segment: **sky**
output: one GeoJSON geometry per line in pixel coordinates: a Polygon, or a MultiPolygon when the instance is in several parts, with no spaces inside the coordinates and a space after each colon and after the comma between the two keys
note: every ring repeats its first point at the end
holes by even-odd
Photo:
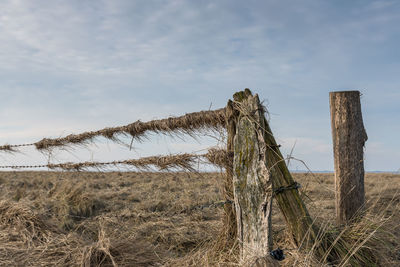
{"type": "MultiPolygon", "coordinates": [[[[289,154],[304,161],[312,171],[333,170],[333,155],[329,108],[329,92],[341,90],[358,90],[362,93],[361,102],[365,127],[369,138],[365,150],[365,167],[367,171],[396,171],[400,169],[399,106],[400,94],[400,1],[341,1],[315,0],[293,1],[237,1],[233,0],[209,1],[151,0],[43,1],[1,0],[0,7],[0,144],[16,144],[37,141],[45,137],[60,137],[68,134],[128,124],[137,120],[147,120],[198,111],[224,107],[234,92],[247,88],[260,95],[270,114],[270,125],[284,155],[289,154]]],[[[94,160],[105,161],[159,154],[197,151],[217,144],[214,138],[172,138],[152,135],[143,145],[135,142],[132,150],[118,144],[103,140],[86,148],[77,148],[70,151],[55,151],[52,158],[55,162],[94,160]]],[[[48,157],[27,147],[22,154],[0,154],[0,165],[46,163],[48,157]]],[[[302,163],[291,161],[290,170],[306,170],[302,163]]]]}

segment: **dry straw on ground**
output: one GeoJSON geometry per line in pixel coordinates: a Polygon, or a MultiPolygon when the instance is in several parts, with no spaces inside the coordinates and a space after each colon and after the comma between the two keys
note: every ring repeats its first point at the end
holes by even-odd
{"type": "Polygon", "coordinates": [[[114,267],[121,266],[153,266],[155,256],[152,245],[128,236],[123,236],[116,230],[110,235],[105,232],[104,226],[100,222],[97,240],[90,243],[83,239],[75,232],[68,233],[59,229],[33,213],[29,207],[23,204],[17,204],[4,201],[0,203],[0,240],[2,245],[0,245],[0,262],[1,266],[79,266],[83,267],[106,266],[110,266],[114,267]]]}
{"type": "MultiPolygon", "coordinates": [[[[222,199],[223,176],[217,173],[146,173],[114,172],[106,173],[84,172],[0,172],[0,265],[5,266],[238,266],[238,247],[221,248],[218,243],[218,234],[223,228],[223,211],[220,205],[207,205],[222,199]],[[198,206],[209,206],[198,210],[198,206]]],[[[306,200],[311,213],[321,227],[321,241],[324,235],[330,235],[339,245],[334,249],[341,248],[341,260],[333,264],[322,257],[316,258],[312,251],[300,251],[291,243],[289,234],[286,230],[284,220],[275,204],[273,211],[273,225],[274,247],[283,249],[287,259],[279,263],[283,266],[399,266],[400,244],[399,212],[400,196],[395,192],[399,184],[400,175],[378,174],[367,174],[366,180],[367,204],[367,214],[357,224],[340,228],[334,226],[334,193],[326,188],[334,189],[333,174],[317,174],[319,181],[307,174],[293,174],[298,182],[308,186],[302,188],[313,201],[306,200]]]]}

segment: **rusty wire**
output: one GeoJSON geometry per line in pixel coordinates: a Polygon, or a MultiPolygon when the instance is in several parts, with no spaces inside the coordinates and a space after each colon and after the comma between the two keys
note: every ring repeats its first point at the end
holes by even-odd
{"type": "Polygon", "coordinates": [[[186,134],[193,135],[195,131],[199,131],[207,129],[212,129],[217,130],[225,127],[226,119],[225,112],[225,108],[220,109],[188,113],[182,116],[176,117],[170,117],[163,119],[153,120],[146,122],[137,121],[128,125],[115,127],[108,127],[100,130],[84,132],[79,134],[71,134],[67,136],[59,138],[44,138],[38,142],[22,144],[7,144],[0,146],[0,151],[11,152],[19,152],[17,148],[22,147],[35,146],[36,149],[41,150],[50,149],[54,147],[64,147],[70,145],[85,144],[100,136],[107,138],[113,141],[118,140],[117,136],[120,135],[130,136],[134,139],[140,140],[144,138],[148,132],[162,133],[167,134],[186,134]]]}
{"type": "Polygon", "coordinates": [[[78,134],[73,134],[60,138],[45,138],[35,143],[34,144],[37,150],[43,150],[50,149],[53,147],[61,147],[75,144],[84,144],[91,141],[95,138],[101,136],[114,141],[118,140],[118,135],[130,136],[139,141],[145,137],[148,132],[162,133],[167,134],[186,134],[193,135],[194,131],[209,129],[216,129],[224,128],[226,120],[225,115],[225,108],[220,108],[222,109],[188,113],[179,117],[171,117],[159,120],[153,120],[146,122],[137,121],[133,123],[123,126],[106,128],[96,131],[85,132],[78,134]]]}
{"type": "Polygon", "coordinates": [[[6,165],[0,166],[0,169],[10,168],[11,169],[32,169],[39,168],[60,169],[68,171],[79,171],[86,170],[90,168],[100,168],[111,165],[115,166],[120,165],[132,166],[133,167],[142,170],[147,170],[153,167],[160,171],[176,169],[194,171],[195,169],[195,164],[200,160],[205,160],[202,162],[225,168],[232,165],[228,163],[231,159],[225,150],[212,148],[205,154],[191,154],[187,153],[164,156],[153,156],[136,159],[131,159],[118,161],[104,162],[85,162],[73,163],[69,162],[63,163],[51,163],[39,165],[6,165]]]}
{"type": "Polygon", "coordinates": [[[0,146],[0,151],[11,152],[17,152],[19,151],[14,148],[24,147],[33,146],[36,144],[34,143],[28,143],[24,144],[7,144],[0,146]]]}

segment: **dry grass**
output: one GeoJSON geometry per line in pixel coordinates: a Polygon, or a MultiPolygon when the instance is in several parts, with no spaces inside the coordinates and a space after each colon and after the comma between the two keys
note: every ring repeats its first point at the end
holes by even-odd
{"type": "MultiPolygon", "coordinates": [[[[187,134],[192,135],[196,131],[200,131],[210,129],[219,130],[225,127],[225,107],[217,110],[204,111],[189,113],[179,117],[170,117],[165,119],[153,120],[146,122],[138,121],[124,126],[104,128],[100,130],[86,132],[78,134],[71,134],[65,137],[57,138],[45,138],[33,144],[38,150],[47,150],[53,147],[61,147],[75,144],[84,144],[92,140],[97,137],[102,136],[114,141],[118,139],[118,135],[130,136],[138,140],[144,138],[148,132],[162,133],[167,134],[187,134]]],[[[8,145],[4,145],[0,150],[10,151],[11,147],[8,145]]]]}
{"type": "MultiPolygon", "coordinates": [[[[182,173],[126,173],[112,172],[108,173],[30,172],[1,172],[0,177],[0,266],[238,266],[237,247],[220,248],[218,238],[223,226],[223,209],[219,206],[207,205],[223,199],[223,179],[219,173],[204,174],[182,173]]],[[[343,248],[340,261],[336,266],[365,266],[375,260],[377,266],[400,266],[400,215],[399,211],[400,197],[397,191],[400,187],[400,175],[384,174],[366,174],[367,213],[364,219],[354,226],[341,229],[334,228],[334,186],[332,174],[316,174],[316,176],[295,173],[294,178],[303,185],[302,194],[313,217],[322,228],[324,234],[335,238],[340,245],[335,248],[343,248]]],[[[279,263],[283,266],[321,266],[322,259],[314,259],[311,253],[299,251],[290,243],[283,219],[274,205],[273,218],[274,246],[284,249],[287,258],[279,263]]]]}
{"type": "Polygon", "coordinates": [[[1,145],[0,147],[0,151],[11,152],[15,152],[15,151],[11,145],[5,144],[6,145],[1,145]]]}
{"type": "MultiPolygon", "coordinates": [[[[88,170],[91,168],[95,168],[99,169],[111,165],[123,165],[132,167],[144,171],[150,171],[152,166],[158,169],[156,170],[163,171],[177,170],[184,171],[196,171],[196,167],[201,159],[203,163],[212,164],[223,168],[231,165],[226,151],[222,149],[212,148],[205,154],[191,154],[187,153],[164,156],[153,156],[119,161],[105,162],[89,162],[69,163],[49,164],[41,166],[51,169],[60,169],[70,171],[77,171],[88,170]]],[[[7,165],[2,167],[8,167],[7,165]]]]}
{"type": "Polygon", "coordinates": [[[199,158],[199,155],[184,153],[186,154],[181,154],[165,156],[155,156],[145,157],[137,159],[133,159],[120,161],[104,162],[90,162],[68,163],[52,164],[48,164],[47,167],[51,169],[60,169],[69,171],[73,170],[78,171],[86,170],[92,168],[100,168],[104,167],[108,165],[118,165],[122,164],[124,165],[131,166],[140,170],[150,170],[151,166],[156,167],[159,171],[166,170],[176,169],[183,170],[193,170],[194,172],[193,164],[196,164],[195,160],[199,158]]]}
{"type": "Polygon", "coordinates": [[[109,166],[114,166],[122,165],[129,168],[129,170],[150,171],[155,169],[159,171],[187,171],[196,172],[200,163],[214,165],[221,168],[232,168],[231,159],[226,151],[222,149],[214,147],[209,149],[207,153],[203,154],[191,154],[187,153],[179,154],[173,154],[165,156],[152,156],[118,161],[102,162],[89,161],[74,163],[70,162],[54,164],[50,163],[42,165],[1,165],[0,168],[27,169],[48,168],[52,170],[79,171],[89,171],[95,169],[98,171],[106,171],[109,166]]]}

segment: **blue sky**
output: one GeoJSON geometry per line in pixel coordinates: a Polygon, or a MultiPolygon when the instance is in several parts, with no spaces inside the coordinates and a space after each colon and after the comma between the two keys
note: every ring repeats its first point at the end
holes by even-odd
{"type": "MultiPolygon", "coordinates": [[[[396,171],[400,169],[399,115],[400,49],[400,1],[322,1],[318,0],[290,1],[137,1],[130,0],[100,1],[20,1],[2,0],[0,5],[0,90],[2,101],[0,107],[0,143],[34,142],[44,137],[53,137],[111,126],[124,125],[139,119],[145,120],[207,109],[223,107],[234,92],[247,87],[260,95],[271,114],[271,127],[282,148],[284,154],[288,154],[295,144],[293,156],[304,160],[312,170],[333,170],[332,146],[329,111],[329,92],[337,90],[361,90],[364,121],[369,138],[366,144],[366,170],[396,171]]],[[[135,157],[162,153],[199,150],[213,144],[213,139],[185,140],[153,136],[146,144],[136,144],[131,152],[122,146],[103,141],[87,149],[77,149],[72,152],[57,152],[54,156],[56,161],[73,160],[105,160],[135,157]]],[[[44,162],[46,157],[28,148],[23,155],[0,155],[3,164],[44,162]]],[[[290,169],[305,169],[301,164],[293,162],[290,169]]]]}

